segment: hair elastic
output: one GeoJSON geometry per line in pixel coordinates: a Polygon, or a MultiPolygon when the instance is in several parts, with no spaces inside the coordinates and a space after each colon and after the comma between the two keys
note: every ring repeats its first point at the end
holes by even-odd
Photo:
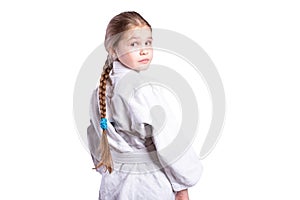
{"type": "Polygon", "coordinates": [[[106,130],[107,128],[107,119],[105,118],[101,118],[100,125],[103,130],[106,130]]]}

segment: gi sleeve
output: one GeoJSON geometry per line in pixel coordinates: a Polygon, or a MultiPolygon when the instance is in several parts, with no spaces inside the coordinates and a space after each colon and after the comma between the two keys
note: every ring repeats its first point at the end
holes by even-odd
{"type": "Polygon", "coordinates": [[[129,103],[132,114],[131,118],[136,127],[144,127],[151,126],[151,136],[156,149],[159,160],[163,167],[163,169],[171,184],[174,191],[179,191],[194,186],[199,180],[203,171],[202,165],[198,156],[191,147],[186,147],[184,152],[172,154],[172,147],[171,143],[176,140],[178,129],[178,124],[168,103],[164,98],[163,91],[158,88],[160,87],[149,83],[148,85],[142,87],[134,93],[132,100],[129,103]],[[162,108],[163,112],[158,111],[162,108]],[[167,154],[164,152],[171,152],[171,153],[167,154]],[[164,118],[164,122],[160,121],[164,118]]]}

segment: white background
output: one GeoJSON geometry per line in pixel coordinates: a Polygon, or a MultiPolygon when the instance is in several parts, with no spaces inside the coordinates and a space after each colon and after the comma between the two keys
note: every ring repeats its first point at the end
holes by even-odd
{"type": "Polygon", "coordinates": [[[107,1],[34,1],[1,1],[0,8],[1,35],[0,40],[0,80],[1,102],[0,106],[1,128],[0,152],[1,156],[0,173],[0,199],[97,199],[101,176],[92,170],[91,158],[81,143],[75,128],[72,111],[73,91],[76,77],[85,59],[103,41],[107,23],[114,15],[127,10],[135,10],[142,14],[154,28],[164,28],[182,33],[202,46],[214,62],[222,78],[226,95],[226,119],[221,138],[213,152],[203,162],[205,172],[197,185],[190,189],[190,196],[192,200],[205,199],[235,199],[299,199],[300,172],[299,151],[300,117],[299,72],[300,34],[299,23],[300,15],[297,1],[268,1],[264,0],[244,1],[171,1],[163,0],[158,2],[129,0],[107,1]]]}

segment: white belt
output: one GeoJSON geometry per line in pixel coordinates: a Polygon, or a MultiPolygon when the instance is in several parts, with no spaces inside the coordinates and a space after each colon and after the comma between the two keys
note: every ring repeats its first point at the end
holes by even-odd
{"type": "Polygon", "coordinates": [[[121,153],[113,151],[111,151],[113,161],[115,162],[122,163],[147,163],[151,162],[151,163],[159,161],[157,156],[157,152],[156,151],[146,152],[129,152],[121,153]]]}

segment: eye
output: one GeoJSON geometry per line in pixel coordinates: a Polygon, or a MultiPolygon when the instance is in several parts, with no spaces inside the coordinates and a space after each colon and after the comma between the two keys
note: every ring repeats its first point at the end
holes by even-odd
{"type": "Polygon", "coordinates": [[[145,43],[146,46],[151,46],[152,45],[152,41],[148,41],[146,42],[145,43]]]}
{"type": "Polygon", "coordinates": [[[133,42],[130,44],[131,45],[129,46],[136,47],[139,45],[138,42],[133,42]]]}

